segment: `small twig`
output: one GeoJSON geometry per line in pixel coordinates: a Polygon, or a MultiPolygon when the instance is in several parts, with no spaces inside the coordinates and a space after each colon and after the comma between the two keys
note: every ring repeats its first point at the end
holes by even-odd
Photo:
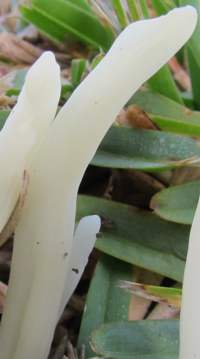
{"type": "Polygon", "coordinates": [[[67,339],[68,341],[68,336],[69,335],[65,334],[62,339],[52,358],[53,359],[63,359],[64,354],[68,346],[67,339]]]}
{"type": "Polygon", "coordinates": [[[7,32],[4,32],[0,33],[0,56],[1,58],[10,60],[15,63],[22,63],[31,64],[42,54],[43,50],[37,47],[26,41],[19,38],[14,34],[12,34],[7,32]]]}
{"type": "Polygon", "coordinates": [[[77,352],[74,348],[70,341],[68,341],[67,346],[67,355],[69,359],[78,359],[77,352]]]}
{"type": "Polygon", "coordinates": [[[85,345],[83,345],[81,346],[80,355],[80,359],[85,359],[85,345]]]}
{"type": "Polygon", "coordinates": [[[69,302],[69,306],[77,312],[82,312],[84,308],[84,303],[83,298],[82,298],[79,296],[74,294],[71,298],[69,302]]]}

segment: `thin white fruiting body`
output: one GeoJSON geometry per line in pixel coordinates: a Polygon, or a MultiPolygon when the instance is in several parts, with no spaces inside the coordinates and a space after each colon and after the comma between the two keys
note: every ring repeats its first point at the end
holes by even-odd
{"type": "Polygon", "coordinates": [[[55,60],[54,55],[50,52],[46,52],[34,65],[29,72],[17,103],[8,118],[0,134],[0,154],[1,152],[0,163],[1,172],[0,181],[0,201],[1,205],[0,228],[1,232],[15,205],[19,194],[22,181],[23,172],[27,165],[31,151],[35,149],[42,137],[51,121],[54,119],[60,94],[60,70],[55,60]],[[55,85],[48,88],[49,82],[55,85]]]}
{"type": "Polygon", "coordinates": [[[127,27],[119,37],[103,60],[88,76],[76,90],[48,129],[45,140],[33,157],[30,176],[31,180],[28,196],[15,237],[14,258],[9,286],[7,304],[3,317],[0,359],[47,359],[56,324],[60,314],[65,304],[75,287],[86,262],[100,224],[97,216],[89,217],[82,225],[84,229],[83,236],[87,241],[80,254],[80,259],[77,254],[79,240],[73,240],[77,191],[84,172],[103,137],[115,119],[120,110],[141,84],[154,74],[188,39],[194,30],[196,22],[196,11],[190,6],[172,11],[166,16],[151,20],[140,21],[127,27]],[[23,302],[23,307],[19,305],[20,314],[13,323],[10,313],[15,296],[23,302]],[[23,267],[24,272],[14,270],[19,267],[18,262],[23,260],[22,256],[26,257],[23,267]],[[23,282],[25,289],[24,293],[19,293],[19,281],[23,282]],[[80,272],[77,280],[72,270],[74,265],[80,272]],[[14,328],[11,336],[10,331],[11,322],[14,328]],[[31,243],[26,247],[27,240],[31,243]],[[81,254],[86,247],[86,252],[81,254]]]}
{"type": "Polygon", "coordinates": [[[200,258],[200,202],[199,200],[195,214],[190,234],[188,250],[184,275],[183,287],[182,296],[181,315],[180,320],[180,350],[179,359],[199,359],[200,357],[199,331],[200,319],[200,299],[199,280],[200,258]]]}
{"type": "MultiPolygon", "coordinates": [[[[23,173],[25,168],[31,173],[31,159],[34,155],[34,153],[41,144],[46,134],[47,129],[54,118],[56,113],[61,90],[60,69],[55,60],[54,55],[50,52],[45,52],[40,58],[31,68],[27,74],[24,85],[16,105],[6,122],[0,134],[0,145],[1,153],[6,153],[6,160],[1,156],[0,163],[4,176],[0,175],[0,202],[2,205],[0,221],[0,230],[4,226],[10,215],[20,192],[21,188],[23,173]]],[[[13,323],[18,323],[22,316],[22,311],[24,307],[27,295],[27,287],[29,280],[24,271],[28,264],[31,266],[32,253],[30,252],[31,242],[27,239],[25,246],[20,241],[18,244],[18,249],[21,259],[14,253],[12,261],[14,270],[13,275],[13,280],[15,283],[15,278],[22,278],[18,280],[17,291],[13,287],[13,282],[10,283],[9,290],[10,294],[7,299],[7,309],[5,321],[5,329],[9,331],[9,335],[5,340],[5,350],[8,349],[8,358],[12,352],[12,343],[18,334],[13,323]],[[27,281],[22,280],[24,275],[27,281]],[[13,297],[15,302],[13,306],[13,297]]],[[[0,358],[1,356],[1,347],[0,349],[0,358]]]]}

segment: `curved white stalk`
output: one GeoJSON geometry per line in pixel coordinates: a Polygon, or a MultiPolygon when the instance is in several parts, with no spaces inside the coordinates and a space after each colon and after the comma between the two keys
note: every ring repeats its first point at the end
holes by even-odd
{"type": "MultiPolygon", "coordinates": [[[[3,321],[3,329],[1,359],[46,359],[48,354],[58,316],[68,293],[68,286],[67,279],[70,275],[71,268],[70,264],[76,247],[72,244],[74,227],[77,190],[86,167],[93,156],[100,142],[120,110],[141,84],[154,74],[188,39],[194,30],[197,16],[195,11],[191,6],[172,11],[166,16],[151,20],[145,20],[128,26],[119,37],[103,60],[88,76],[77,89],[60,112],[48,131],[45,142],[39,151],[34,156],[29,192],[20,223],[16,232],[14,255],[16,263],[21,260],[20,243],[26,243],[27,237],[32,245],[33,253],[29,254],[33,256],[32,269],[25,260],[24,271],[31,274],[31,284],[21,316],[21,321],[14,324],[16,336],[14,340],[15,346],[8,356],[8,351],[9,342],[5,339],[10,337],[8,325],[6,329],[6,318],[8,314],[8,306],[5,310],[3,321]]],[[[19,276],[12,271],[10,284],[12,289],[12,293],[8,289],[8,302],[13,303],[14,299],[14,292],[18,292],[19,276]]],[[[84,257],[80,256],[80,264],[85,261],[84,257]]]]}
{"type": "Polygon", "coordinates": [[[58,320],[64,309],[66,304],[70,298],[78,283],[81,277],[88,260],[88,258],[95,244],[96,238],[96,234],[99,232],[101,223],[98,216],[92,215],[94,216],[88,216],[81,219],[75,231],[72,249],[72,253],[70,259],[68,275],[64,286],[64,290],[58,316],[58,320]]]}
{"type": "Polygon", "coordinates": [[[184,276],[183,288],[182,297],[181,314],[180,323],[180,351],[179,358],[182,359],[199,359],[200,357],[199,327],[200,319],[200,301],[199,278],[200,256],[200,200],[199,200],[192,226],[190,234],[188,250],[185,269],[184,276]]]}
{"type": "Polygon", "coordinates": [[[0,166],[1,170],[0,183],[0,203],[1,207],[0,224],[0,232],[1,232],[9,217],[16,203],[21,187],[23,172],[27,165],[28,157],[31,151],[38,142],[40,138],[44,133],[49,123],[53,119],[55,115],[60,94],[60,71],[58,66],[55,61],[54,55],[50,52],[45,52],[34,65],[28,73],[23,88],[16,105],[10,114],[3,128],[0,133],[0,166]],[[50,82],[54,87],[49,86],[50,82]]]}
{"type": "MultiPolygon", "coordinates": [[[[3,129],[0,133],[0,148],[2,153],[6,152],[6,159],[1,155],[0,162],[3,175],[0,176],[0,201],[1,205],[0,228],[4,225],[12,210],[21,188],[23,172],[25,167],[30,173],[31,159],[34,155],[34,153],[41,144],[46,134],[47,129],[54,118],[56,113],[61,90],[60,73],[60,69],[55,60],[54,55],[50,52],[46,52],[36,61],[27,74],[23,88],[16,105],[6,122],[3,129]]],[[[31,278],[27,267],[32,268],[31,263],[32,258],[31,247],[31,242],[27,236],[25,243],[19,240],[17,244],[18,254],[22,258],[20,261],[14,250],[11,270],[13,279],[9,287],[9,295],[6,302],[6,313],[2,333],[2,339],[4,343],[5,355],[9,358],[13,350],[14,342],[18,335],[15,327],[19,326],[19,322],[22,318],[22,311],[24,307],[27,296],[27,292],[31,283],[31,278]],[[17,291],[13,285],[15,278],[18,280],[17,291]],[[10,332],[8,337],[3,336],[4,330],[10,332]],[[14,298],[15,304],[13,306],[12,298],[14,298]]],[[[0,358],[2,349],[0,346],[0,358]]]]}

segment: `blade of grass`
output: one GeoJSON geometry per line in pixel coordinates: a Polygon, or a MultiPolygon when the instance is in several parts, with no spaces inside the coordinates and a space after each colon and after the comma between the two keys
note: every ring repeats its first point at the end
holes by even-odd
{"type": "Polygon", "coordinates": [[[65,42],[67,38],[79,40],[96,48],[102,47],[106,51],[111,45],[114,39],[114,35],[109,26],[103,26],[88,4],[87,3],[87,8],[83,7],[83,1],[77,0],[73,2],[69,0],[61,1],[63,0],[57,0],[54,2],[50,2],[47,0],[32,0],[31,5],[30,6],[24,5],[20,7],[22,15],[27,21],[31,22],[42,32],[56,42],[65,42]]]}
{"type": "Polygon", "coordinates": [[[121,29],[124,29],[128,24],[129,23],[127,15],[125,10],[122,4],[121,0],[112,0],[112,4],[114,9],[120,25],[121,29]]]}
{"type": "Polygon", "coordinates": [[[137,8],[136,1],[134,0],[126,0],[128,5],[129,10],[131,18],[134,21],[136,21],[140,19],[140,16],[137,8]]]}
{"type": "Polygon", "coordinates": [[[182,100],[180,92],[174,80],[168,65],[165,65],[148,81],[148,83],[151,89],[158,93],[167,97],[181,104],[183,104],[183,100],[182,100]]]}
{"type": "Polygon", "coordinates": [[[200,0],[180,0],[180,6],[189,5],[191,5],[195,7],[198,13],[198,22],[195,31],[192,36],[187,45],[186,45],[188,57],[188,61],[191,78],[192,83],[192,87],[194,99],[195,104],[197,109],[200,109],[200,55],[200,40],[199,42],[200,36],[200,0]]]}
{"type": "Polygon", "coordinates": [[[148,19],[149,17],[149,10],[148,5],[146,0],[140,0],[140,4],[143,15],[145,19],[148,19]]]}
{"type": "Polygon", "coordinates": [[[152,0],[152,4],[154,9],[155,9],[156,12],[158,16],[162,15],[171,10],[175,7],[176,7],[176,5],[173,0],[152,0]]]}
{"type": "Polygon", "coordinates": [[[74,59],[73,61],[72,59],[71,70],[71,81],[74,88],[81,82],[82,77],[84,74],[86,70],[87,64],[87,60],[85,59],[74,59]]]}

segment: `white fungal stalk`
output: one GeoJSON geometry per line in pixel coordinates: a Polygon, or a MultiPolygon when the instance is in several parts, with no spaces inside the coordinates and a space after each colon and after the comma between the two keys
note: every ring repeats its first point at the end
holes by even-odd
{"type": "Polygon", "coordinates": [[[200,262],[199,258],[200,250],[200,233],[199,229],[200,223],[200,200],[199,202],[196,211],[191,230],[189,239],[189,243],[187,256],[185,268],[183,285],[182,298],[181,312],[180,325],[180,353],[179,358],[182,359],[200,359],[199,329],[200,317],[200,302],[199,279],[199,268],[200,262]]]}
{"type": "Polygon", "coordinates": [[[73,93],[71,97],[48,128],[44,140],[31,157],[29,166],[30,186],[24,209],[16,232],[13,259],[7,301],[2,321],[0,359],[47,359],[57,321],[66,303],[76,286],[87,261],[88,256],[94,244],[100,225],[99,216],[90,216],[81,220],[74,236],[74,228],[77,191],[84,172],[106,132],[114,121],[120,110],[138,88],[174,55],[188,39],[194,30],[196,22],[196,12],[192,7],[187,7],[173,10],[168,15],[150,20],[145,20],[129,25],[119,36],[106,56],[73,93]],[[76,272],[72,272],[72,268],[76,268],[76,272]]]}
{"type": "Polygon", "coordinates": [[[31,152],[38,146],[50,123],[54,119],[60,95],[60,70],[58,65],[55,60],[54,56],[51,52],[47,52],[40,57],[32,67],[26,76],[26,80],[16,105],[7,120],[0,134],[0,165],[1,169],[0,184],[0,201],[1,205],[0,228],[1,232],[9,217],[13,209],[18,197],[21,184],[23,171],[27,166],[31,152]]]}

